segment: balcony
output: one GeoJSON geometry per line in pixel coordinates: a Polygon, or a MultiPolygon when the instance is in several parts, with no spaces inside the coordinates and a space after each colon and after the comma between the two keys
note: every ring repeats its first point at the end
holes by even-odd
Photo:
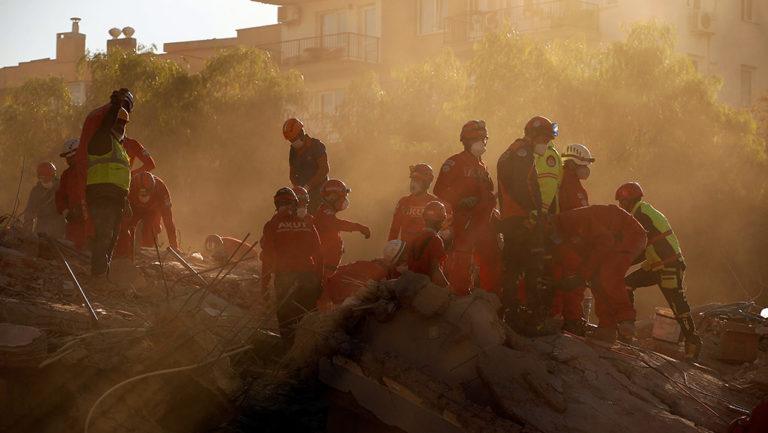
{"type": "Polygon", "coordinates": [[[566,32],[580,32],[589,35],[599,33],[598,4],[576,0],[555,0],[553,1],[535,2],[521,6],[488,11],[477,11],[446,18],[445,25],[444,40],[446,44],[459,44],[473,42],[481,39],[484,35],[504,29],[507,24],[514,30],[521,33],[566,32]]]}
{"type": "Polygon", "coordinates": [[[333,61],[348,61],[370,63],[380,63],[380,41],[379,37],[347,32],[285,41],[257,46],[258,48],[268,51],[279,64],[287,66],[333,61]]]}

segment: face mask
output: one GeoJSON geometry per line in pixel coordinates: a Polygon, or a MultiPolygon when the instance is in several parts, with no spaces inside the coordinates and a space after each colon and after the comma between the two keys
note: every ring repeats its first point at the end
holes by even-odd
{"type": "Polygon", "coordinates": [[[138,199],[140,202],[145,204],[148,203],[151,197],[150,195],[139,195],[138,199]]]}
{"type": "Polygon", "coordinates": [[[533,149],[535,154],[542,156],[546,153],[548,145],[548,143],[539,143],[534,145],[533,149]]]}
{"type": "Polygon", "coordinates": [[[308,211],[309,210],[305,207],[301,207],[297,209],[297,216],[301,218],[303,218],[307,215],[308,211]]]}
{"type": "Polygon", "coordinates": [[[339,211],[342,211],[348,209],[350,205],[350,202],[348,198],[344,198],[344,201],[340,204],[339,211]]]}
{"type": "Polygon", "coordinates": [[[298,149],[302,147],[304,143],[303,139],[299,138],[298,138],[290,143],[290,144],[294,149],[298,149]]]}
{"type": "Polygon", "coordinates": [[[48,180],[46,181],[40,181],[41,186],[46,189],[48,189],[52,188],[53,184],[53,182],[52,180],[48,180]]]}
{"type": "Polygon", "coordinates": [[[421,182],[415,179],[412,179],[410,183],[410,190],[411,194],[419,194],[423,192],[424,190],[421,182]]]}
{"type": "Polygon", "coordinates": [[[479,158],[480,156],[484,154],[486,150],[486,146],[485,143],[480,141],[481,142],[476,142],[471,145],[470,151],[474,156],[479,158]]]}
{"type": "Polygon", "coordinates": [[[578,178],[582,180],[586,180],[589,176],[591,171],[589,167],[587,166],[579,166],[576,170],[576,174],[578,178]]]}
{"type": "Polygon", "coordinates": [[[402,274],[409,269],[407,265],[400,265],[395,268],[398,273],[402,274]]]}

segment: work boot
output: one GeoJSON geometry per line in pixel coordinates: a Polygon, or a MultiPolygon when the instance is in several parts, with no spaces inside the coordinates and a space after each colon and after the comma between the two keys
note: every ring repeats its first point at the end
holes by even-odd
{"type": "Polygon", "coordinates": [[[589,338],[612,344],[616,341],[617,337],[617,331],[615,327],[598,327],[594,328],[590,327],[590,329],[586,331],[586,337],[589,338]]]}
{"type": "Polygon", "coordinates": [[[565,319],[561,330],[578,336],[585,336],[585,324],[583,319],[565,319]]]}
{"type": "Polygon", "coordinates": [[[618,336],[619,340],[625,343],[631,343],[636,336],[636,329],[635,324],[633,320],[625,320],[618,323],[618,336]]]}
{"type": "Polygon", "coordinates": [[[684,359],[685,361],[690,363],[698,361],[699,356],[702,348],[702,342],[701,338],[697,335],[693,334],[693,335],[686,337],[684,347],[685,348],[684,359]]]}

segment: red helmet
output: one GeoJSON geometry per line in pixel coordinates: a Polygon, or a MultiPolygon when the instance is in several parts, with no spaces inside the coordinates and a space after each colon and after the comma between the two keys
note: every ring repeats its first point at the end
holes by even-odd
{"type": "Polygon", "coordinates": [[[204,245],[206,250],[210,252],[214,251],[218,248],[223,247],[223,240],[221,236],[216,234],[211,234],[206,237],[204,245]]]}
{"type": "Polygon", "coordinates": [[[553,138],[558,136],[558,124],[552,122],[547,118],[540,116],[536,116],[531,118],[526,125],[524,130],[525,136],[530,136],[537,134],[548,135],[553,138]]]}
{"type": "Polygon", "coordinates": [[[342,198],[346,197],[351,190],[348,188],[344,182],[338,179],[330,179],[325,182],[321,189],[321,194],[325,197],[327,197],[337,193],[342,198]]]}
{"type": "Polygon", "coordinates": [[[484,120],[471,120],[464,124],[462,128],[460,136],[460,141],[465,142],[472,142],[478,139],[488,139],[488,131],[484,120]]]}
{"type": "Polygon", "coordinates": [[[296,186],[292,189],[297,197],[299,206],[305,206],[310,202],[310,197],[308,191],[302,186],[296,186]]]}
{"type": "Polygon", "coordinates": [[[287,205],[296,205],[298,202],[297,196],[291,188],[284,187],[279,189],[276,193],[274,197],[274,203],[277,208],[287,205]]]}
{"type": "Polygon", "coordinates": [[[54,164],[50,162],[40,162],[37,167],[37,177],[42,178],[46,180],[50,180],[55,176],[56,172],[56,168],[54,164]]]}
{"type": "Polygon", "coordinates": [[[415,179],[426,180],[431,182],[434,178],[433,168],[429,165],[424,163],[418,163],[420,164],[413,165],[409,167],[410,171],[410,178],[415,179]]]}
{"type": "Polygon", "coordinates": [[[622,185],[617,189],[615,196],[615,200],[638,199],[644,196],[643,190],[639,184],[635,182],[630,182],[622,185]]]}
{"type": "Polygon", "coordinates": [[[445,206],[441,202],[437,201],[432,201],[427,203],[424,209],[422,217],[426,221],[437,221],[441,223],[444,222],[447,217],[447,212],[445,206]]]}
{"type": "Polygon", "coordinates": [[[285,139],[289,141],[293,141],[300,136],[303,129],[303,123],[299,119],[295,118],[290,118],[285,121],[282,129],[285,139]]]}
{"type": "Polygon", "coordinates": [[[149,172],[142,172],[133,176],[131,182],[131,189],[135,190],[141,194],[145,194],[151,192],[154,188],[156,183],[155,176],[149,172]]]}

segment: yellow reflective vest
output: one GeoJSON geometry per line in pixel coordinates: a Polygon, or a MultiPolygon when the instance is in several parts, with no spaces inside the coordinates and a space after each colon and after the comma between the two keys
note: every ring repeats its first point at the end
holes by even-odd
{"type": "Polygon", "coordinates": [[[563,169],[561,157],[555,148],[554,144],[551,140],[548,144],[546,153],[543,155],[535,155],[535,164],[538,175],[538,180],[541,197],[542,208],[542,212],[559,213],[558,195],[559,189],[562,179],[563,169]]]}
{"type": "Polygon", "coordinates": [[[115,138],[111,136],[112,151],[102,155],[88,155],[87,179],[86,184],[89,185],[109,183],[114,184],[128,192],[130,186],[131,174],[129,159],[126,151],[120,142],[115,138]]]}
{"type": "Polygon", "coordinates": [[[678,240],[665,216],[648,203],[640,200],[632,209],[630,213],[640,222],[648,233],[648,237],[647,246],[645,252],[646,266],[652,270],[658,270],[678,261],[684,262],[684,260],[678,240]]]}

